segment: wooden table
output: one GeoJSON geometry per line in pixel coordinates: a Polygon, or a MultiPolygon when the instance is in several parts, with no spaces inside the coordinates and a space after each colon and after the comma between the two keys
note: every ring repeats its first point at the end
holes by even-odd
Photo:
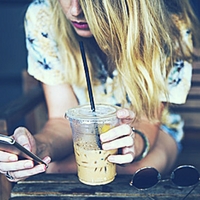
{"type": "MultiPolygon", "coordinates": [[[[76,200],[80,199],[87,200],[97,199],[105,200],[103,199],[118,200],[139,199],[146,200],[144,199],[151,200],[151,199],[158,200],[162,199],[169,200],[180,200],[189,192],[191,188],[187,188],[181,189],[173,186],[168,182],[161,182],[153,188],[146,190],[140,191],[129,185],[130,180],[132,176],[122,175],[118,175],[115,180],[111,183],[106,185],[100,186],[90,186],[80,183],[76,175],[62,174],[43,174],[41,175],[37,175],[30,178],[25,181],[21,181],[15,185],[12,191],[10,200],[61,200],[72,199],[76,200]]],[[[195,200],[200,199],[200,183],[191,194],[187,198],[187,200],[195,200]]]]}

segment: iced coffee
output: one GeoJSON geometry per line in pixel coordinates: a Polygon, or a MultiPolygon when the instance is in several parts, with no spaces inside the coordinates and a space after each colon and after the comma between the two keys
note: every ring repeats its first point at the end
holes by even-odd
{"type": "Polygon", "coordinates": [[[93,185],[101,185],[106,184],[114,180],[116,173],[116,164],[109,162],[107,158],[112,154],[116,154],[118,149],[108,151],[102,150],[100,141],[99,136],[110,129],[114,127],[118,124],[118,120],[116,114],[117,108],[113,106],[107,105],[103,105],[97,104],[96,107],[95,113],[91,111],[90,106],[88,105],[81,106],[68,110],[66,114],[67,118],[69,119],[72,130],[74,146],[75,155],[78,171],[78,176],[80,181],[86,184],[93,185]]]}

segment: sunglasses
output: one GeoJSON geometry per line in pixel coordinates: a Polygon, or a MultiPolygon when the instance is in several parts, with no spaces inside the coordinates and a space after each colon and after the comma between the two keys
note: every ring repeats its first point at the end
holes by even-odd
{"type": "Polygon", "coordinates": [[[160,182],[169,181],[175,186],[179,188],[190,187],[194,186],[193,187],[189,192],[183,199],[187,199],[186,198],[195,188],[198,184],[200,179],[200,176],[198,171],[194,166],[190,165],[183,165],[174,169],[168,179],[163,179],[162,180],[161,175],[155,168],[149,167],[145,167],[140,169],[136,171],[131,180],[130,185],[140,190],[145,190],[151,188],[155,186],[160,182]]]}

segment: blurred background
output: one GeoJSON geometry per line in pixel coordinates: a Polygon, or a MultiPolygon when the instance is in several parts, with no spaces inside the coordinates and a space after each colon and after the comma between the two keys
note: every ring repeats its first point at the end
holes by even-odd
{"type": "MultiPolygon", "coordinates": [[[[22,94],[22,90],[21,73],[23,69],[26,69],[27,65],[26,58],[27,54],[25,44],[24,32],[23,23],[24,15],[28,5],[32,0],[0,0],[0,106],[1,106],[20,96],[22,94]]],[[[191,0],[192,6],[200,19],[200,0],[191,0]]]]}
{"type": "Polygon", "coordinates": [[[27,65],[26,60],[26,51],[24,35],[23,20],[26,9],[31,0],[0,0],[0,106],[1,106],[18,97],[21,95],[22,91],[21,75],[22,69],[25,69],[27,65]]]}

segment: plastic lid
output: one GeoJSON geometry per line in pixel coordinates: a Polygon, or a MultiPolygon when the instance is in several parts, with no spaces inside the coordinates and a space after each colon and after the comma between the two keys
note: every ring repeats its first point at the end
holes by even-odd
{"type": "Polygon", "coordinates": [[[84,105],[72,108],[68,110],[67,111],[65,117],[70,119],[69,120],[91,121],[100,121],[111,120],[116,119],[116,115],[117,107],[111,105],[101,104],[96,104],[95,107],[95,112],[92,111],[90,105],[84,105]]]}

